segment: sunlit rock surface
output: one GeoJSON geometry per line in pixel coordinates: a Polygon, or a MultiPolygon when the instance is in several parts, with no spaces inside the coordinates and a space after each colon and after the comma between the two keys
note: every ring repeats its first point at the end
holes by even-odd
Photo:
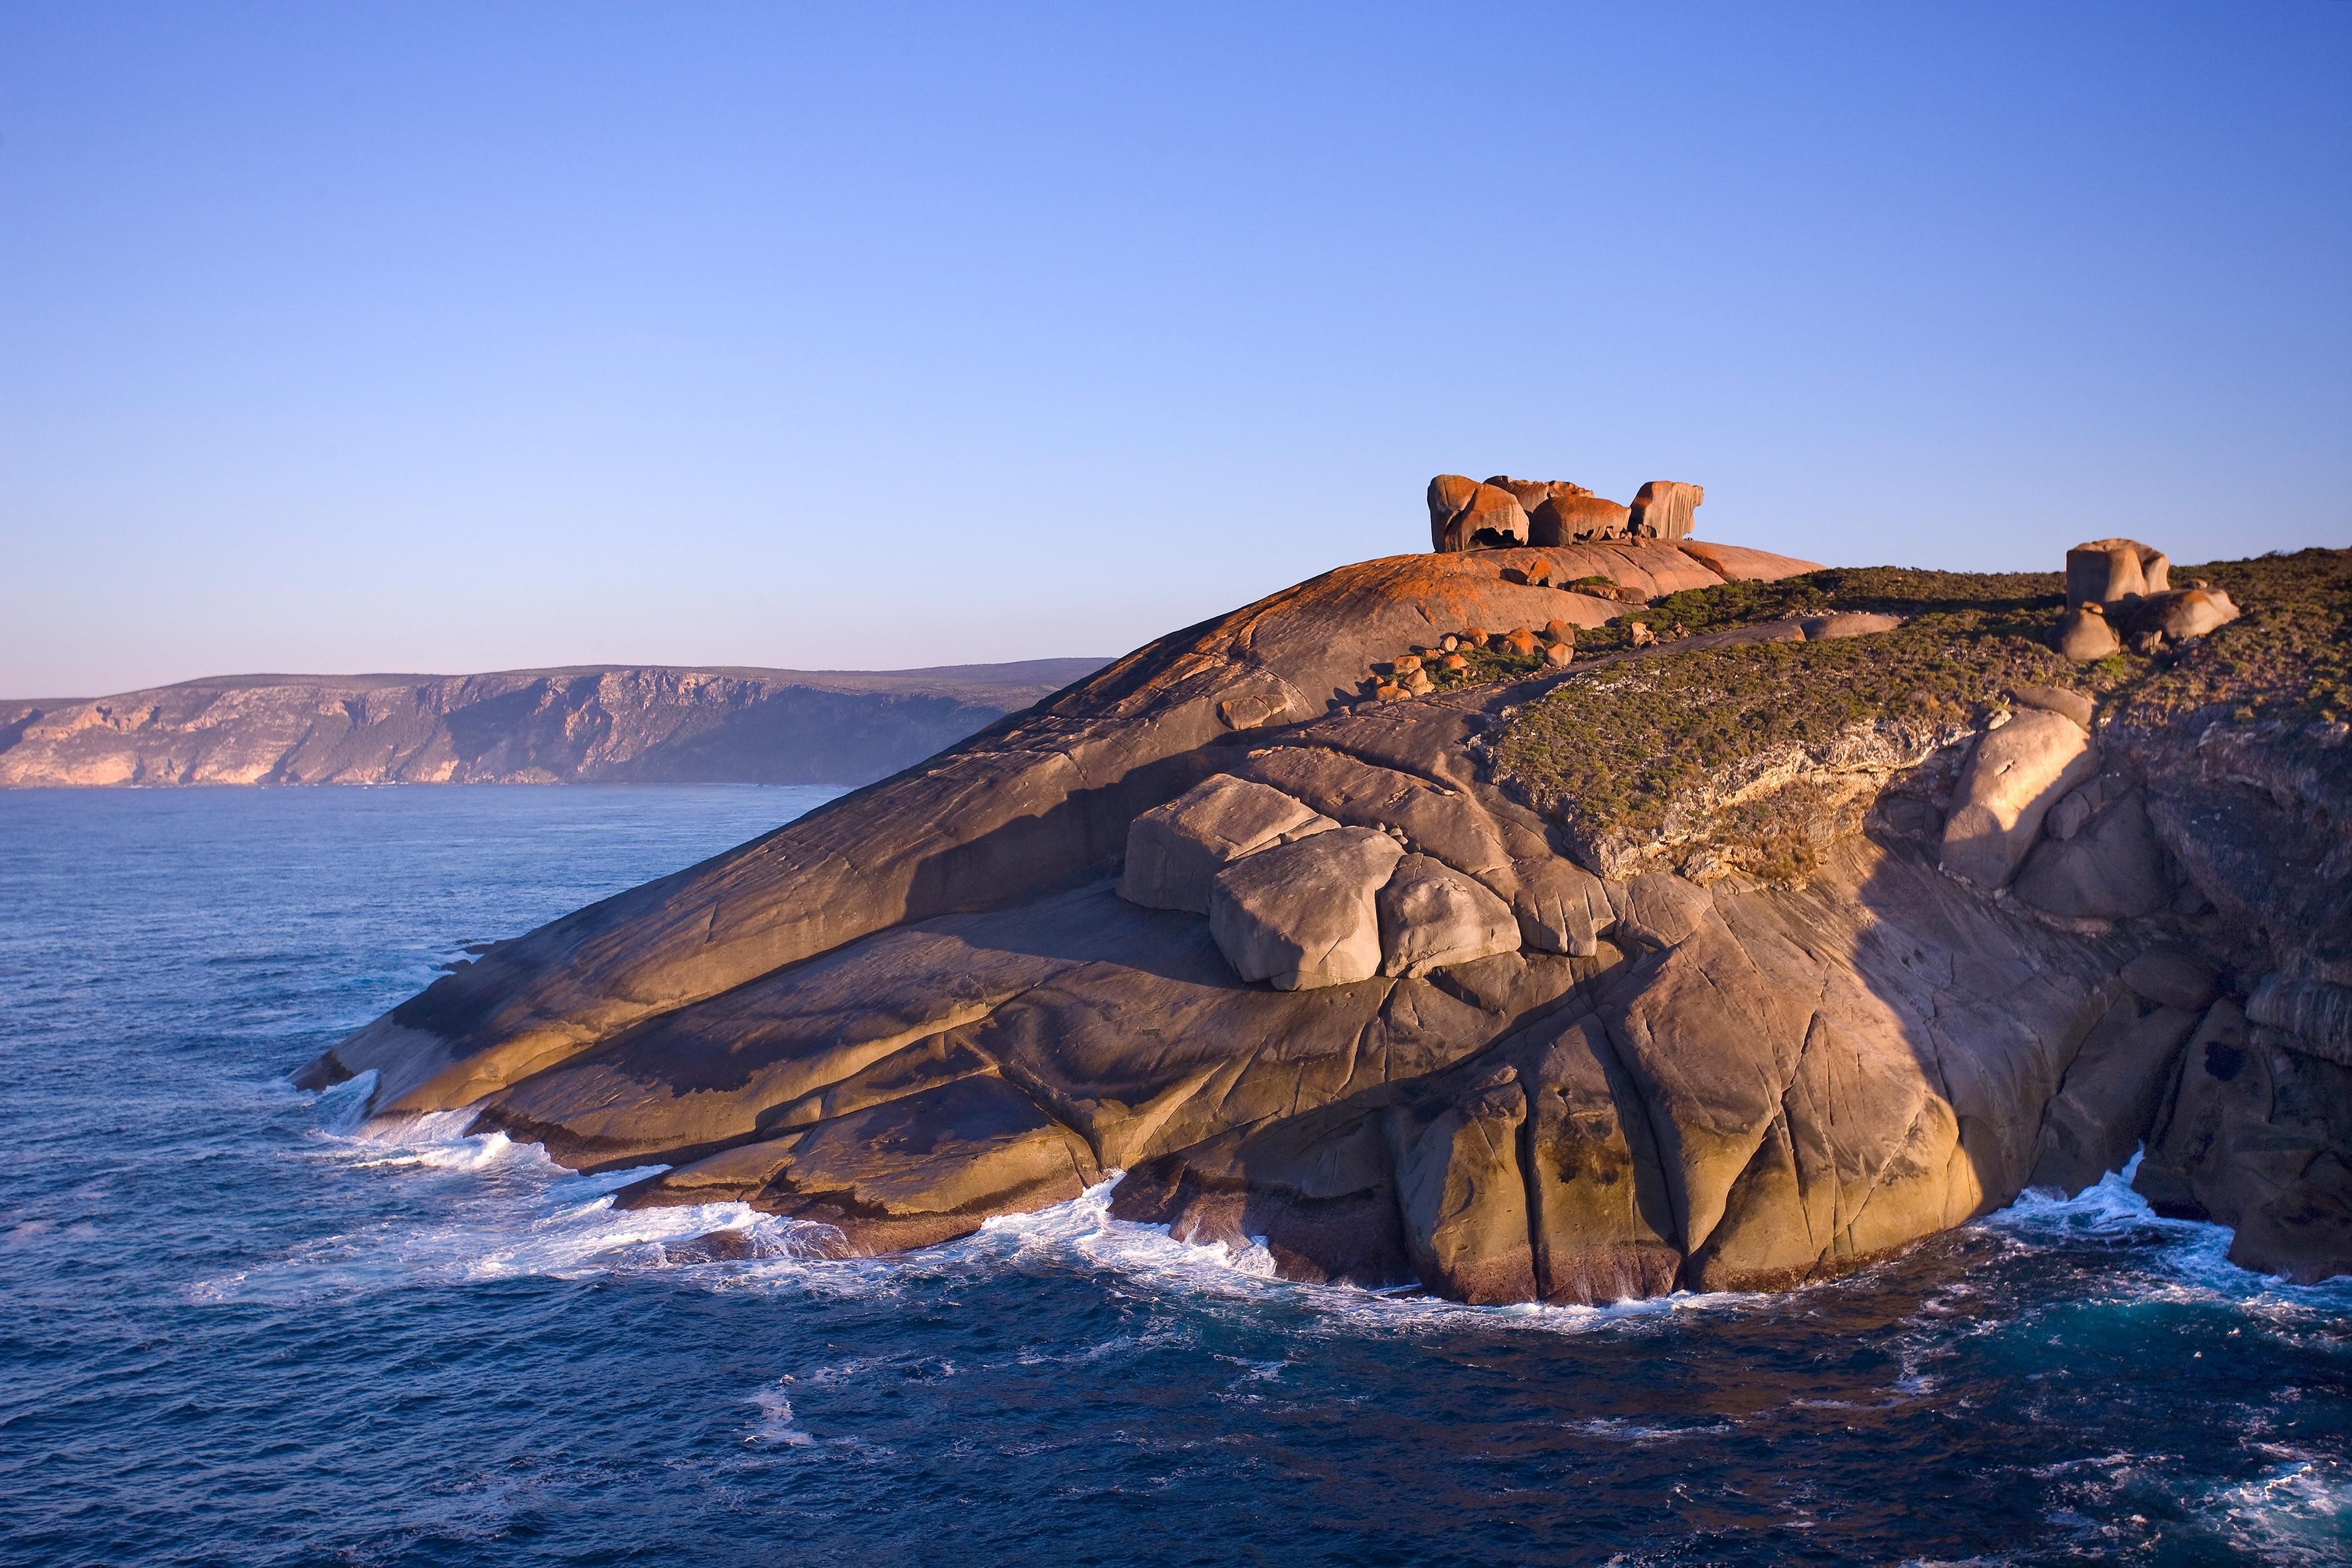
{"type": "Polygon", "coordinates": [[[1774,1289],[1822,1278],[2011,1201],[2030,1181],[2078,1191],[2147,1143],[2162,1203],[2239,1223],[2248,1257],[2312,1274],[2343,1267],[2352,1191],[2333,994],[2263,993],[2252,1022],[2233,997],[2284,963],[2315,984],[2352,984],[2340,938],[2313,933],[2343,910],[2343,736],[2240,737],[2226,758],[2193,735],[2084,721],[2071,694],[2043,689],[1978,721],[1919,721],[1926,758],[1861,756],[1839,792],[1787,768],[1767,779],[1814,840],[1802,875],[1763,880],[1693,842],[1620,879],[1579,860],[1559,824],[1493,780],[1486,751],[1512,712],[1606,663],[1613,693],[1689,649],[1893,636],[1896,616],[1829,616],[1624,647],[1568,668],[1400,697],[1397,667],[1500,628],[1606,626],[1639,600],[1727,580],[1780,581],[1810,566],[1760,552],[1640,539],[1554,548],[1458,548],[1348,566],[1154,644],[940,754],[736,850],[504,942],[320,1058],[306,1082],[374,1069],[377,1113],[466,1108],[584,1170],[668,1166],[625,1191],[628,1204],[741,1201],[829,1226],[853,1252],[929,1245],[1123,1171],[1115,1212],[1195,1240],[1260,1241],[1291,1278],[1423,1286],[1466,1301],[1591,1301],[1691,1289],[1774,1289]]]}

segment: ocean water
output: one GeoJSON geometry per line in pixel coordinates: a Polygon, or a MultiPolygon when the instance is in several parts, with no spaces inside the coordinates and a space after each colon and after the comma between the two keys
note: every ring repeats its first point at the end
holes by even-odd
{"type": "Polygon", "coordinates": [[[0,792],[0,1563],[2345,1563],[2352,1548],[2352,1288],[2295,1289],[2230,1268],[2219,1229],[2156,1219],[2116,1180],[2069,1204],[2032,1200],[1848,1279],[1781,1297],[1682,1298],[1606,1310],[1486,1309],[1274,1281],[1260,1257],[1195,1248],[1108,1218],[1103,1192],[918,1257],[828,1261],[782,1224],[734,1208],[616,1215],[604,1195],[625,1177],[582,1179],[453,1115],[371,1132],[355,1127],[353,1089],[300,1094],[284,1075],[463,951],[733,844],[824,799],[826,792],[772,788],[473,789],[0,792]],[[701,1261],[688,1239],[723,1226],[748,1230],[753,1258],[701,1261]]]}

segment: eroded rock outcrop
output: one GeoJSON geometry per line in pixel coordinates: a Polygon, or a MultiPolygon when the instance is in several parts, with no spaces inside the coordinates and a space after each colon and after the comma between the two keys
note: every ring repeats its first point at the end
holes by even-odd
{"type": "Polygon", "coordinates": [[[1457,475],[1441,475],[1432,479],[1428,490],[1433,549],[1443,553],[1528,543],[1528,519],[1517,496],[1510,490],[1490,483],[1480,483],[1457,475]]]}
{"type": "MultiPolygon", "coordinates": [[[[1494,768],[1495,738],[1538,701],[1657,702],[1673,659],[1839,658],[1853,669],[1911,634],[1898,615],[1831,605],[1752,624],[1542,662],[1625,607],[1574,589],[1599,577],[1649,593],[1725,580],[1695,552],[1640,541],[1395,558],[1346,568],[1150,646],[1024,715],[742,848],[507,942],[321,1057],[308,1082],[373,1069],[375,1112],[478,1108],[481,1118],[584,1170],[667,1166],[623,1194],[633,1205],[738,1200],[811,1222],[813,1245],[855,1253],[929,1244],[1122,1172],[1114,1212],[1194,1240],[1263,1245],[1289,1278],[1425,1287],[1465,1301],[1596,1301],[1687,1289],[1770,1289],[1826,1277],[2009,1201],[2031,1181],[2074,1191],[2149,1145],[2143,1178],[2164,1205],[2238,1224],[2243,1257],[2324,1273],[2352,1236],[2347,939],[2342,935],[2344,742],[2134,723],[2042,673],[1980,713],[1935,699],[1719,769],[1705,811],[1669,810],[1649,852],[1618,862],[1494,768]],[[1802,867],[1766,876],[1708,848],[1758,809],[1805,816],[1802,867]],[[1527,629],[1511,679],[1377,697],[1462,649],[1507,647],[1527,629]]],[[[1769,559],[1749,575],[1782,580],[1803,564],[1769,559]]]]}
{"type": "Polygon", "coordinates": [[[1627,531],[1633,536],[1675,541],[1687,537],[1695,529],[1695,511],[1704,501],[1704,489],[1700,486],[1677,481],[1652,480],[1643,484],[1629,510],[1627,531]]]}

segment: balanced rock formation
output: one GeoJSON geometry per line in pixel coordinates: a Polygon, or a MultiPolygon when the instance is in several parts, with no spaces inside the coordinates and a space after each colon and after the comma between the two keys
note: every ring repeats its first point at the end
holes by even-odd
{"type": "Polygon", "coordinates": [[[1704,489],[1698,485],[1672,481],[1651,480],[1643,484],[1629,510],[1627,532],[1634,536],[1675,541],[1688,536],[1694,530],[1695,511],[1704,500],[1704,489]]]}
{"type": "Polygon", "coordinates": [[[2178,590],[2170,587],[2170,564],[2166,553],[2137,542],[2120,538],[2091,542],[2070,548],[2066,555],[2067,612],[2055,630],[2055,646],[2071,659],[2086,662],[2109,657],[2127,647],[2143,655],[2200,637],[2239,617],[2240,611],[2226,593],[2200,581],[2178,590]]]}
{"type": "Polygon", "coordinates": [[[1505,547],[1516,543],[1551,547],[1634,537],[1679,542],[1693,532],[1695,510],[1705,500],[1702,486],[1672,481],[1646,481],[1630,507],[1620,505],[1572,482],[1526,480],[1498,474],[1481,483],[1459,475],[1441,475],[1432,480],[1428,493],[1433,549],[1442,552],[1505,547]]]}
{"type": "MultiPolygon", "coordinates": [[[[1403,556],[1348,566],[1159,642],[941,754],[740,848],[504,942],[322,1055],[302,1082],[370,1073],[373,1114],[461,1109],[582,1170],[665,1167],[621,1192],[625,1205],[740,1201],[806,1222],[809,1245],[853,1254],[928,1244],[1070,1196],[1117,1171],[1113,1213],[1198,1242],[1263,1243],[1287,1278],[1424,1287],[1462,1301],[1600,1301],[1674,1289],[1775,1289],[1826,1277],[2008,1202],[2031,1181],[2074,1190],[2147,1145],[2161,1204],[2239,1224],[2246,1257],[2322,1272],[2352,1246],[2352,1119],[2351,952],[2342,933],[2346,727],[2289,731],[2138,719],[2030,684],[1982,717],[1936,699],[1853,731],[1737,759],[1708,785],[1732,827],[1822,802],[1801,876],[1748,875],[1704,850],[1615,871],[1559,811],[1496,771],[1496,741],[1543,703],[1656,704],[1674,660],[1748,658],[1776,670],[1867,667],[1866,647],[1912,629],[1869,604],[1813,613],[1826,573],[1790,586],[1808,611],[1634,648],[1633,637],[1519,679],[1368,700],[1363,672],[1491,643],[1478,628],[1546,626],[1553,648],[1622,615],[1622,604],[1531,579],[1675,592],[1726,581],[1697,553],[1639,538],[1554,549],[1548,574],[1497,571],[1538,551],[1403,556]]],[[[1801,575],[1805,563],[1759,558],[1755,577],[1801,575]]]]}

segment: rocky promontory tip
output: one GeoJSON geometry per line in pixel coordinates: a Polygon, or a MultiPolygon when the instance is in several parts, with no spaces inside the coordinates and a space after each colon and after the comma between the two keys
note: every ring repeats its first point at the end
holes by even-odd
{"type": "Polygon", "coordinates": [[[1826,1277],[2009,1202],[2030,1184],[2074,1192],[2147,1147],[2140,1181],[2161,1208],[2233,1225],[2242,1261],[2306,1279],[2352,1267],[2352,867],[2340,852],[2352,737],[2352,552],[2207,566],[2181,591],[2140,545],[2101,541],[2080,571],[2000,576],[1835,568],[1686,538],[1703,491],[1656,480],[1622,510],[1568,482],[1441,476],[1429,489],[1433,552],[1351,564],[1158,642],[931,759],[731,852],[500,944],[323,1055],[304,1082],[372,1072],[378,1115],[463,1108],[582,1170],[665,1167],[623,1191],[630,1205],[740,1201],[807,1222],[814,1245],[858,1253],[928,1245],[1121,1173],[1113,1212],[1196,1241],[1261,1242],[1288,1278],[1424,1287],[1464,1301],[1599,1301],[1685,1289],[1775,1289],[1826,1277]],[[2158,638],[2078,660],[2063,627],[2093,606],[2158,638]],[[2236,619],[2165,621],[2179,591],[2230,605],[2236,619]]]}

